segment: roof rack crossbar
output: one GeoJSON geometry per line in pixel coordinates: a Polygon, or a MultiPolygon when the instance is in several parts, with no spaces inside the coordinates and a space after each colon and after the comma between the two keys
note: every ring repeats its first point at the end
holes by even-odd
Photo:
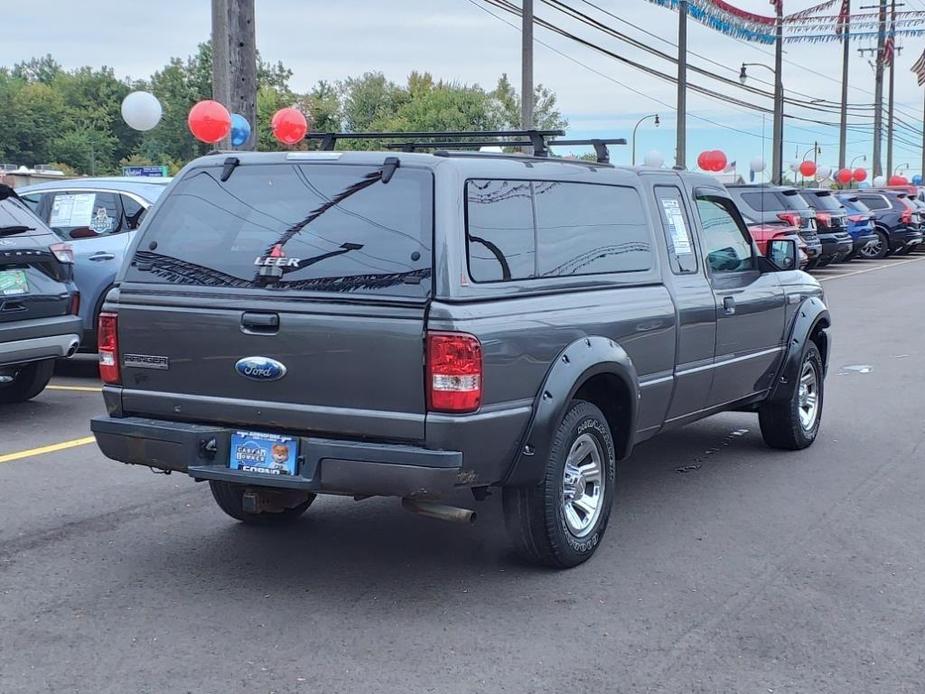
{"type": "MultiPolygon", "coordinates": [[[[542,130],[532,129],[528,130],[471,131],[398,132],[336,133],[308,133],[307,140],[321,140],[321,149],[328,151],[333,150],[338,139],[408,139],[415,140],[441,138],[467,138],[471,137],[490,138],[525,138],[529,141],[527,145],[516,144],[516,146],[533,146],[535,156],[546,156],[546,138],[564,135],[564,131],[559,129],[550,129],[542,130]]],[[[508,145],[513,144],[503,141],[491,142],[495,145],[508,145]]]]}
{"type": "Polygon", "coordinates": [[[594,147],[596,156],[598,163],[610,163],[610,158],[608,145],[626,145],[628,141],[624,138],[593,138],[589,139],[551,140],[546,143],[548,147],[559,146],[571,146],[588,145],[594,147]]]}
{"type": "Polygon", "coordinates": [[[388,143],[384,146],[388,149],[395,149],[407,152],[411,152],[422,149],[460,149],[478,147],[494,146],[503,147],[525,147],[532,146],[533,142],[529,140],[509,141],[487,140],[476,140],[472,141],[453,141],[411,142],[388,143]]]}

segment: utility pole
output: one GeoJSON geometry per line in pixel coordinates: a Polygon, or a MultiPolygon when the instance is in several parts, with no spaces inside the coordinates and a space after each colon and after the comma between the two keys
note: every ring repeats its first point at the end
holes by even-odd
{"type": "Polygon", "coordinates": [[[688,0],[680,0],[678,8],[679,12],[678,41],[678,69],[677,92],[676,157],[676,166],[680,168],[686,168],[686,101],[687,79],[687,28],[688,0]]]}
{"type": "MultiPolygon", "coordinates": [[[[244,116],[252,126],[252,138],[239,149],[254,149],[256,138],[256,95],[257,91],[256,74],[255,5],[255,0],[212,0],[212,83],[213,99],[221,103],[232,112],[244,116]]],[[[230,144],[227,138],[217,147],[228,148],[230,144]]]]}
{"type": "Polygon", "coordinates": [[[845,23],[841,27],[841,34],[843,46],[842,84],[841,95],[839,149],[839,170],[844,169],[846,164],[847,130],[847,111],[850,44],[850,0],[845,0],[845,23]]]}
{"type": "Polygon", "coordinates": [[[893,146],[894,124],[894,101],[895,79],[895,59],[900,49],[896,46],[895,39],[896,0],[891,0],[890,29],[890,34],[891,52],[889,69],[890,69],[888,100],[887,150],[887,165],[888,177],[892,175],[893,167],[893,146]]]}
{"type": "Polygon", "coordinates": [[[783,157],[784,99],[782,77],[783,29],[782,2],[775,3],[777,19],[776,24],[775,66],[774,105],[773,143],[772,160],[772,179],[774,183],[780,185],[783,181],[783,157]]]}
{"type": "Polygon", "coordinates": [[[522,72],[521,95],[521,125],[524,130],[532,129],[534,125],[533,100],[534,87],[533,80],[533,49],[534,45],[533,34],[534,15],[533,10],[533,0],[523,0],[522,15],[522,72]]]}
{"type": "Polygon", "coordinates": [[[923,126],[922,149],[922,167],[921,169],[923,177],[925,177],[925,107],[923,107],[923,126]]]}
{"type": "Polygon", "coordinates": [[[875,95],[873,158],[872,162],[874,177],[882,175],[883,171],[882,167],[881,154],[883,90],[883,57],[886,36],[885,35],[887,0],[880,0],[879,9],[878,41],[875,68],[875,95]]]}

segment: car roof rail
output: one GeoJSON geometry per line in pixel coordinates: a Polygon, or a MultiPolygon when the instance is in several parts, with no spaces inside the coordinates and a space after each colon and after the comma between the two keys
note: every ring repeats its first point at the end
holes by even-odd
{"type": "MultiPolygon", "coordinates": [[[[526,129],[524,130],[464,131],[397,132],[372,132],[348,133],[344,132],[310,133],[305,137],[310,140],[321,140],[321,150],[328,151],[334,150],[337,140],[348,139],[370,139],[374,140],[395,139],[418,141],[423,140],[430,141],[436,138],[447,140],[463,138],[473,138],[492,139],[491,145],[506,145],[506,141],[495,141],[495,138],[518,138],[529,141],[529,145],[518,146],[532,146],[537,156],[546,156],[546,138],[564,135],[564,131],[560,129],[526,129]]],[[[430,143],[434,146],[443,143],[430,143]]]]}

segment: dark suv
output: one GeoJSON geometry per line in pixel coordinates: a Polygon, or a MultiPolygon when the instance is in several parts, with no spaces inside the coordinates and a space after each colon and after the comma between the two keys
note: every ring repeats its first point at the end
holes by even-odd
{"type": "Polygon", "coordinates": [[[878,240],[865,249],[864,256],[871,258],[881,258],[894,253],[902,254],[915,248],[923,242],[923,234],[920,216],[912,203],[908,201],[906,193],[887,189],[881,190],[857,190],[858,200],[868,207],[873,215],[878,240]]]}
{"type": "Polygon", "coordinates": [[[73,253],[69,246],[58,242],[58,237],[30,211],[10,187],[0,184],[0,404],[19,402],[35,397],[45,388],[52,375],[56,359],[74,354],[80,341],[81,323],[78,316],[79,296],[72,280],[73,253]]]}
{"type": "MultiPolygon", "coordinates": [[[[854,239],[848,231],[848,212],[830,190],[820,189],[802,189],[799,194],[816,212],[817,231],[823,247],[823,258],[834,252],[833,258],[827,262],[841,262],[848,258],[854,250],[854,239]]],[[[857,247],[862,248],[874,239],[867,237],[857,247]]],[[[821,261],[819,265],[824,265],[829,263],[821,261]]]]}
{"type": "Polygon", "coordinates": [[[796,188],[762,184],[760,185],[729,185],[727,189],[748,224],[780,225],[797,227],[807,245],[808,269],[832,262],[838,253],[828,236],[824,245],[817,231],[816,212],[800,195],[796,188]]]}
{"type": "Polygon", "coordinates": [[[217,504],[235,519],[256,524],[281,524],[302,515],[318,493],[397,496],[409,510],[450,520],[472,520],[472,511],[443,504],[454,490],[470,489],[478,500],[500,487],[505,517],[516,547],[531,561],[561,567],[577,565],[595,552],[607,524],[614,496],[616,465],[640,443],[660,433],[724,410],[757,411],[764,439],[773,447],[796,450],[812,444],[820,426],[830,318],[817,280],[798,270],[794,240],[771,240],[768,258],[758,255],[732,199],[713,177],[686,172],[616,168],[608,165],[511,154],[322,152],[216,154],[193,161],[175,179],[139,234],[101,316],[99,348],[107,416],[94,419],[91,427],[108,458],[208,480],[217,504]]]}

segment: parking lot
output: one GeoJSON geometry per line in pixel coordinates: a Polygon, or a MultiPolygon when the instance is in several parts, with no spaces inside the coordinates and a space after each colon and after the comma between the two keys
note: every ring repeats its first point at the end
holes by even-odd
{"type": "Polygon", "coordinates": [[[299,524],[276,530],[237,525],[214,506],[207,486],[106,460],[89,438],[88,418],[104,412],[92,357],[62,363],[50,389],[30,403],[0,409],[0,487],[7,491],[0,512],[0,692],[283,692],[312,691],[531,692],[550,691],[921,692],[925,678],[925,588],[920,577],[925,569],[925,474],[921,462],[923,393],[925,255],[841,264],[820,271],[833,317],[833,346],[822,431],[816,445],[798,454],[766,449],[753,414],[724,414],[648,442],[624,465],[609,535],[592,561],[566,572],[527,568],[508,553],[497,495],[480,505],[475,526],[457,526],[412,516],[393,499],[350,500],[322,496],[299,524]]]}

